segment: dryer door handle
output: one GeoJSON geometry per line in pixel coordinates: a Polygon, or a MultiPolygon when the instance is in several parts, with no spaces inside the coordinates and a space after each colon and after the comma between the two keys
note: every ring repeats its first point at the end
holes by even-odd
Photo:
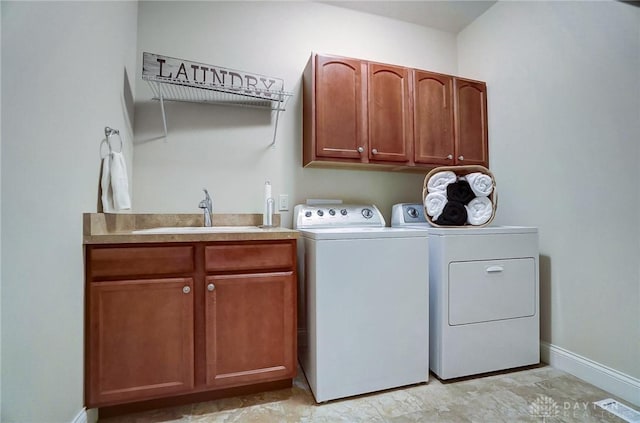
{"type": "Polygon", "coordinates": [[[489,273],[498,273],[503,271],[505,267],[501,266],[490,266],[486,268],[486,272],[489,273]]]}

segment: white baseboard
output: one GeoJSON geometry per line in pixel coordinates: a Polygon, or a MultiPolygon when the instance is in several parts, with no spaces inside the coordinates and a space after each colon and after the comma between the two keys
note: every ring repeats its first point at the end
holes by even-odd
{"type": "Polygon", "coordinates": [[[546,342],[540,342],[541,360],[558,369],[564,371],[584,380],[589,383],[637,406],[640,406],[640,380],[611,368],[562,348],[546,342]]]}
{"type": "Polygon", "coordinates": [[[97,410],[93,409],[89,409],[83,408],[76,416],[71,423],[97,423],[98,419],[97,410]]]}
{"type": "Polygon", "coordinates": [[[71,423],[88,423],[87,418],[87,413],[85,408],[83,408],[75,417],[72,421],[71,423]]]}

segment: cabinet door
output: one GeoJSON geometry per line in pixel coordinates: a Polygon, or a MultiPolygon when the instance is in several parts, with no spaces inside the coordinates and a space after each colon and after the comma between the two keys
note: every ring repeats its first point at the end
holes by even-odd
{"type": "Polygon", "coordinates": [[[488,141],[486,83],[456,78],[455,83],[456,109],[456,163],[462,165],[488,165],[488,141]]]}
{"type": "Polygon", "coordinates": [[[453,86],[453,80],[451,76],[416,70],[414,76],[414,162],[420,163],[450,165],[454,164],[454,109],[452,92],[453,86]]]}
{"type": "Polygon", "coordinates": [[[164,279],[131,280],[91,283],[89,287],[88,312],[88,345],[87,406],[92,407],[145,399],[192,390],[194,384],[193,335],[193,281],[190,277],[164,279]]]}
{"type": "Polygon", "coordinates": [[[408,150],[412,145],[413,139],[412,120],[409,90],[409,69],[400,67],[370,63],[368,69],[368,95],[369,159],[377,161],[407,162],[410,156],[408,150]]]}
{"type": "Polygon", "coordinates": [[[295,354],[296,348],[296,284],[293,271],[272,273],[208,276],[206,280],[205,320],[206,342],[206,383],[213,387],[227,387],[250,383],[282,379],[295,376],[296,368],[295,354]]]}
{"type": "Polygon", "coordinates": [[[366,76],[361,69],[367,65],[359,60],[321,56],[317,56],[316,69],[315,100],[316,124],[316,156],[333,158],[354,159],[357,163],[366,149],[363,102],[363,89],[366,85],[362,79],[366,76]]]}

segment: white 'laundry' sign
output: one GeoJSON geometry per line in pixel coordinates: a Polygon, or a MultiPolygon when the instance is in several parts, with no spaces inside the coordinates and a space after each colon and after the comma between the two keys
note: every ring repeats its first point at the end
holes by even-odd
{"type": "Polygon", "coordinates": [[[143,80],[166,82],[202,88],[219,89],[225,91],[237,91],[243,94],[268,99],[277,99],[278,94],[283,90],[284,84],[282,79],[210,65],[143,52],[143,80]]]}

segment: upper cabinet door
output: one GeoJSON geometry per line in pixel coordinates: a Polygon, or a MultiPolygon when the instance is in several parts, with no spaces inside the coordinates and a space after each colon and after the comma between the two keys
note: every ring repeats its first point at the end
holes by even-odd
{"type": "Polygon", "coordinates": [[[368,115],[369,137],[369,159],[375,161],[408,162],[410,157],[409,150],[412,146],[413,133],[409,83],[409,69],[401,67],[370,63],[368,70],[368,115]]]}
{"type": "Polygon", "coordinates": [[[453,87],[453,77],[446,75],[416,70],[414,74],[414,162],[419,163],[452,165],[454,161],[454,108],[452,91],[453,87]]]}
{"type": "Polygon", "coordinates": [[[487,110],[486,83],[455,78],[456,116],[456,159],[458,165],[488,165],[488,143],[487,110]]]}
{"type": "Polygon", "coordinates": [[[364,112],[363,107],[363,87],[367,86],[363,78],[367,76],[363,69],[367,65],[359,60],[317,55],[316,67],[315,102],[316,112],[316,149],[315,154],[319,157],[344,158],[359,159],[367,148],[363,123],[364,112]]]}

